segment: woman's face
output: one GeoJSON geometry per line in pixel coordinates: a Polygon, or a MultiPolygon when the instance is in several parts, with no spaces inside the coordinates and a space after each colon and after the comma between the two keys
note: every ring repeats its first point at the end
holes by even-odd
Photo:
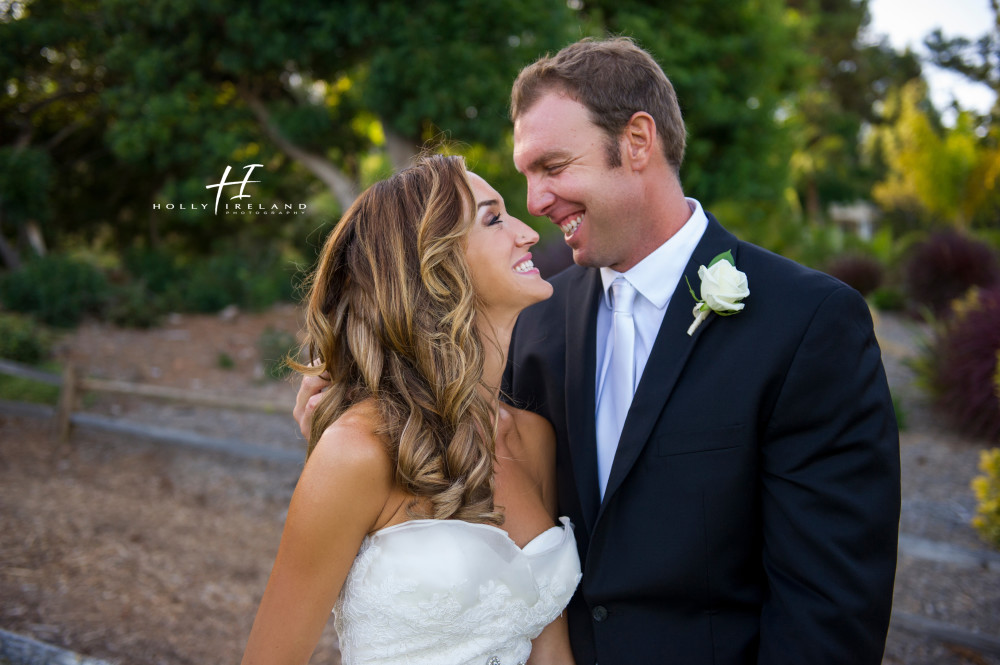
{"type": "Polygon", "coordinates": [[[516,314],[529,305],[547,298],[552,294],[552,286],[543,279],[531,260],[532,256],[528,249],[538,241],[539,236],[530,226],[507,214],[502,198],[484,179],[469,171],[468,177],[475,200],[474,219],[466,239],[466,258],[476,293],[486,309],[495,315],[516,314]]]}

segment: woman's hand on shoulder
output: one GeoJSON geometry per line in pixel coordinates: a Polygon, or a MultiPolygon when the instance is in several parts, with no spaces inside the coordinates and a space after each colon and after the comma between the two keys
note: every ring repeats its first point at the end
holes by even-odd
{"type": "Polygon", "coordinates": [[[304,438],[309,440],[313,413],[323,396],[323,393],[330,384],[327,374],[317,376],[303,375],[296,397],[296,401],[293,411],[293,417],[296,421],[304,438]]]}
{"type": "Polygon", "coordinates": [[[291,500],[279,549],[244,655],[243,665],[263,663],[307,663],[364,538],[377,522],[392,488],[392,463],[382,443],[374,433],[374,422],[365,409],[352,408],[325,432],[306,462],[291,500]]]}

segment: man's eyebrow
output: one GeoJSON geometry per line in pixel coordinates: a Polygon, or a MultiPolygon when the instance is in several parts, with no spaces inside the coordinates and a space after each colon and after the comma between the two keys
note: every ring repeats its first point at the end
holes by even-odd
{"type": "Polygon", "coordinates": [[[551,150],[540,155],[533,160],[528,166],[528,170],[534,170],[542,167],[547,163],[554,161],[559,161],[569,159],[569,153],[564,150],[551,150]]]}

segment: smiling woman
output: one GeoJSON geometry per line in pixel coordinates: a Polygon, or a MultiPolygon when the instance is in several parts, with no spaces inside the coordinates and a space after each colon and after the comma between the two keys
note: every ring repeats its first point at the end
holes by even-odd
{"type": "Polygon", "coordinates": [[[295,410],[311,448],[291,502],[279,551],[244,656],[244,663],[306,663],[332,609],[345,665],[362,662],[422,664],[523,663],[531,653],[549,663],[572,663],[565,621],[559,618],[581,575],[571,524],[555,519],[554,432],[541,417],[500,404],[499,391],[512,329],[520,310],[552,295],[527,251],[539,235],[505,211],[502,197],[483,179],[467,172],[460,157],[430,156],[363,193],[327,239],[310,285],[305,346],[311,364],[295,366],[305,376],[295,410]]]}

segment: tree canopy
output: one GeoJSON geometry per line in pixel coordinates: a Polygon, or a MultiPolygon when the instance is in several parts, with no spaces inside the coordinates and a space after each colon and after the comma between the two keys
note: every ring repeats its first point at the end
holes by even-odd
{"type": "MultiPolygon", "coordinates": [[[[519,0],[432,2],[325,0],[238,2],[234,0],[10,0],[0,3],[0,69],[5,87],[0,99],[0,253],[8,266],[28,247],[175,245],[189,252],[207,252],[234,235],[302,246],[319,225],[332,223],[364,186],[403,164],[425,146],[449,145],[501,190],[514,213],[526,218],[523,181],[510,164],[511,130],[507,112],[510,85],[521,66],[582,36],[628,35],[653,53],[676,86],[689,131],[689,147],[681,176],[687,193],[726,211],[736,227],[795,216],[797,208],[817,217],[828,203],[864,197],[888,169],[884,158],[867,159],[861,147],[865,133],[888,121],[882,113],[891,92],[921,73],[916,57],[861,38],[867,21],[867,0],[708,0],[696,3],[659,3],[649,0],[519,0]],[[290,218],[224,216],[204,208],[227,166],[239,175],[251,164],[261,164],[249,189],[257,199],[286,203],[308,201],[308,215],[290,218]]],[[[993,42],[979,44],[984,61],[975,67],[967,44],[940,39],[939,57],[989,80],[993,42]]]]}

